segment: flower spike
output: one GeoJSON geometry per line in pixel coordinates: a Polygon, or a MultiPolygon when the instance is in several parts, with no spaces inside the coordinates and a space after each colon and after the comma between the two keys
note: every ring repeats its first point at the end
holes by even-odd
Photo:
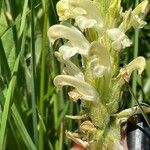
{"type": "MultiPolygon", "coordinates": [[[[80,149],[93,150],[102,150],[106,149],[121,150],[128,147],[123,143],[126,142],[122,137],[122,123],[124,123],[130,115],[132,115],[137,107],[130,109],[120,112],[122,108],[119,105],[122,94],[122,86],[130,80],[131,75],[134,70],[137,70],[140,75],[143,71],[145,66],[145,59],[141,56],[136,58],[118,72],[120,64],[120,54],[122,50],[128,47],[132,44],[126,33],[131,27],[135,28],[142,28],[146,23],[143,19],[148,11],[148,0],[144,0],[134,9],[130,8],[129,10],[123,12],[124,9],[121,6],[121,0],[59,0],[56,7],[57,13],[59,17],[60,24],[51,26],[49,29],[47,34],[49,39],[52,44],[58,39],[62,39],[61,41],[57,41],[59,47],[58,51],[55,51],[55,55],[60,63],[61,70],[62,74],[55,77],[53,81],[55,87],[60,89],[64,86],[72,87],[67,92],[70,100],[77,103],[80,99],[80,113],[76,116],[65,116],[68,118],[73,119],[77,119],[79,122],[77,133],[66,131],[66,136],[74,142],[74,146],[70,150],[80,149]],[[117,112],[121,113],[116,114],[117,112]]],[[[149,109],[144,109],[146,113],[150,111],[149,109]]],[[[138,109],[135,113],[140,113],[138,109]]]]}

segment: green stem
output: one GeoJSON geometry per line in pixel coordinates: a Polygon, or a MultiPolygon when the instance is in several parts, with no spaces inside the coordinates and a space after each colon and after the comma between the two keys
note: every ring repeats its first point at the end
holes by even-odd
{"type": "Polygon", "coordinates": [[[59,141],[60,141],[59,146],[59,150],[62,150],[63,148],[63,123],[62,121],[60,127],[60,131],[59,138],[60,136],[59,141]]]}
{"type": "MultiPolygon", "coordinates": [[[[56,125],[58,121],[58,97],[55,93],[55,95],[53,95],[54,101],[54,121],[55,127],[56,129],[56,125]]],[[[58,93],[57,92],[57,94],[58,94],[58,93]]]]}
{"type": "Polygon", "coordinates": [[[136,96],[128,84],[129,91],[132,96],[137,104],[145,120],[149,127],[150,127],[150,121],[146,114],[145,113],[143,109],[138,101],[138,98],[137,100],[136,96]]]}
{"type": "Polygon", "coordinates": [[[36,104],[36,93],[35,86],[36,88],[35,83],[35,43],[34,38],[35,40],[35,36],[34,29],[35,31],[34,24],[34,2],[33,0],[29,1],[31,2],[31,55],[32,53],[31,62],[31,72],[32,84],[31,82],[32,86],[32,94],[31,92],[32,100],[32,115],[33,125],[34,141],[36,145],[37,149],[38,147],[38,139],[37,124],[37,119],[36,104]]]}
{"type": "MultiPolygon", "coordinates": [[[[49,1],[47,0],[45,0],[45,4],[44,23],[43,30],[42,45],[42,54],[41,58],[42,56],[41,61],[41,72],[40,87],[40,114],[43,120],[45,119],[43,119],[44,113],[44,95],[45,79],[45,70],[46,54],[46,46],[47,30],[48,14],[49,1]]],[[[39,150],[43,150],[44,148],[44,130],[42,126],[42,122],[40,120],[39,125],[39,150]]]]}
{"type": "MultiPolygon", "coordinates": [[[[132,57],[136,58],[138,56],[139,42],[139,29],[135,29],[134,44],[134,55],[133,53],[134,56],[132,57]]],[[[135,95],[136,95],[137,91],[136,93],[137,87],[137,81],[136,83],[137,79],[137,72],[135,72],[133,73],[132,84],[132,89],[135,95]]],[[[134,106],[135,104],[134,98],[132,95],[131,106],[134,106]]],[[[140,0],[136,0],[136,7],[138,5],[139,1],[140,0]]]]}
{"type": "MultiPolygon", "coordinates": [[[[54,118],[55,132],[56,134],[55,135],[56,137],[57,132],[56,127],[58,120],[58,93],[53,95],[54,101],[54,118]]],[[[59,143],[59,141],[60,140],[56,139],[55,144],[55,149],[58,150],[59,149],[59,145],[58,147],[59,143]]]]}

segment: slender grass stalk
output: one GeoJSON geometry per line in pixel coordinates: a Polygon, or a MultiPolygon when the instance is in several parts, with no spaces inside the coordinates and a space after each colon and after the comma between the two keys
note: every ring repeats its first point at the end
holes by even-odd
{"type": "MultiPolygon", "coordinates": [[[[14,26],[18,24],[21,20],[22,19],[24,18],[19,18],[19,17],[14,21],[16,22],[11,22],[13,23],[9,25],[1,35],[0,33],[0,38],[2,38],[8,30],[12,28],[14,26]]],[[[34,6],[34,9],[38,8],[41,4],[41,2],[39,3],[38,4],[34,6]]],[[[26,16],[30,15],[31,11],[32,10],[28,10],[26,13],[26,16]]],[[[19,32],[21,32],[20,30],[19,32]]]]}
{"type": "MultiPolygon", "coordinates": [[[[69,114],[73,114],[73,102],[71,102],[69,106],[69,114]]],[[[73,122],[70,118],[69,122],[69,126],[68,128],[70,131],[73,127],[73,122]]]]}
{"type": "MultiPolygon", "coordinates": [[[[60,123],[58,126],[59,118],[59,111],[58,107],[59,103],[58,105],[58,100],[60,100],[62,98],[60,92],[61,91],[57,92],[59,91],[54,91],[57,93],[55,94],[54,94],[52,99],[53,101],[53,107],[54,119],[55,135],[57,138],[57,132],[59,129],[59,127],[60,123]]],[[[53,52],[52,54],[52,63],[51,61],[52,65],[53,71],[51,75],[52,80],[56,75],[57,75],[59,71],[58,62],[56,60],[56,58],[55,58],[53,52]]],[[[59,150],[59,144],[60,144],[58,139],[56,139],[55,142],[55,150],[59,150]]],[[[54,51],[55,47],[54,48],[51,44],[50,47],[51,52],[52,52],[54,51]]]]}
{"type": "MultiPolygon", "coordinates": [[[[44,91],[45,87],[44,89],[45,85],[45,70],[46,54],[46,45],[47,29],[48,15],[49,1],[47,0],[45,0],[45,4],[44,23],[43,30],[42,51],[41,66],[41,71],[40,86],[40,114],[43,120],[44,112],[44,91]]],[[[44,148],[44,132],[41,121],[38,123],[40,123],[39,134],[39,150],[43,150],[44,148]]]]}
{"type": "Polygon", "coordinates": [[[28,4],[28,0],[25,0],[24,3],[24,5],[21,19],[21,23],[19,33],[19,39],[23,31],[25,26],[26,18],[27,13],[25,12],[27,12],[28,4]]]}
{"type": "Polygon", "coordinates": [[[35,43],[34,38],[35,40],[35,36],[34,29],[35,31],[34,24],[34,2],[35,1],[31,0],[31,55],[32,53],[31,62],[31,71],[32,87],[32,115],[33,125],[34,141],[36,145],[37,148],[38,146],[38,139],[37,124],[37,120],[36,105],[36,97],[35,82],[35,43]]]}
{"type": "MultiPolygon", "coordinates": [[[[135,29],[134,44],[134,51],[133,58],[136,58],[138,56],[139,42],[139,29],[135,29]]],[[[137,91],[136,93],[137,89],[137,81],[136,83],[137,79],[137,72],[135,72],[133,73],[132,82],[132,89],[135,95],[136,95],[137,91]]],[[[131,106],[134,106],[135,104],[134,97],[132,96],[131,102],[131,106]]],[[[139,0],[136,0],[136,5],[135,3],[136,7],[139,3],[139,0]]]]}
{"type": "MultiPolygon", "coordinates": [[[[55,131],[58,131],[57,130],[56,126],[57,128],[58,117],[58,92],[56,96],[56,93],[54,96],[53,94],[54,101],[53,105],[55,106],[53,106],[54,110],[54,119],[55,131]]],[[[56,139],[55,144],[55,149],[58,150],[59,149],[59,145],[58,147],[59,143],[59,141],[60,140],[56,139]]],[[[56,132],[54,132],[56,133],[58,132],[56,132]]]]}
{"type": "Polygon", "coordinates": [[[53,96],[54,100],[54,120],[55,128],[56,130],[56,126],[58,121],[58,98],[56,94],[53,96]]]}
{"type": "Polygon", "coordinates": [[[59,150],[62,150],[63,148],[63,122],[61,122],[60,129],[60,133],[59,138],[60,136],[59,141],[59,150]]]}
{"type": "Polygon", "coordinates": [[[141,112],[145,120],[149,127],[150,127],[150,121],[146,114],[145,113],[143,109],[138,101],[138,98],[137,100],[136,96],[129,85],[128,84],[129,91],[132,96],[140,109],[141,112]]]}

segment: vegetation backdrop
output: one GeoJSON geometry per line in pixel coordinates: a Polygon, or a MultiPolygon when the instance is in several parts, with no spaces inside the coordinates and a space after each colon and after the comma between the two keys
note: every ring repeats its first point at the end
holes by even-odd
{"type": "MultiPolygon", "coordinates": [[[[67,88],[63,88],[63,92],[57,90],[53,85],[53,80],[56,75],[60,73],[61,64],[59,64],[54,56],[54,52],[61,43],[61,41],[56,43],[52,48],[47,38],[47,31],[50,26],[54,24],[59,23],[55,8],[57,0],[0,0],[0,149],[2,150],[6,149],[11,150],[35,150],[39,148],[41,150],[47,150],[45,149],[56,150],[69,149],[71,145],[70,141],[66,139],[64,133],[65,129],[72,130],[78,125],[77,122],[65,118],[65,114],[72,115],[79,111],[79,104],[77,103],[73,104],[69,99],[67,95],[67,88]],[[40,125],[42,128],[38,129],[40,125]]],[[[149,12],[146,18],[147,25],[141,30],[131,30],[128,33],[134,44],[129,48],[125,50],[120,59],[120,66],[126,64],[138,55],[145,56],[147,64],[145,71],[141,79],[135,73],[130,82],[132,88],[140,102],[144,102],[150,104],[149,97],[150,99],[150,23],[150,14],[149,12]]],[[[125,87],[123,96],[124,102],[122,106],[124,108],[130,107],[134,102],[129,99],[133,99],[125,87]]],[[[125,9],[136,5],[139,1],[122,0],[122,4],[125,9]]]]}

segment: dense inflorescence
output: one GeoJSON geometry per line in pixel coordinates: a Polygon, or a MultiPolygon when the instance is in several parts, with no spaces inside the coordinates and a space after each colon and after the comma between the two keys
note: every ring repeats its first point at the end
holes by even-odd
{"type": "Polygon", "coordinates": [[[73,140],[76,144],[80,145],[86,149],[97,150],[103,149],[116,150],[124,149],[121,143],[120,126],[121,122],[126,120],[131,113],[131,110],[124,111],[117,114],[119,108],[120,94],[122,86],[129,81],[131,74],[134,70],[138,70],[138,73],[141,74],[145,66],[145,59],[140,56],[135,59],[123,68],[119,69],[119,55],[125,48],[131,46],[132,42],[125,33],[132,27],[135,28],[141,28],[147,23],[143,20],[148,8],[148,1],[146,0],[142,2],[134,9],[130,9],[124,12],[121,6],[121,0],[109,0],[111,1],[104,0],[100,1],[82,0],[60,0],[57,4],[57,13],[61,24],[51,26],[48,31],[48,37],[52,45],[58,39],[62,38],[64,40],[64,44],[60,46],[58,51],[54,53],[58,60],[64,65],[63,74],[55,77],[54,82],[55,86],[60,89],[64,86],[70,86],[74,89],[68,93],[69,97],[74,101],[81,99],[81,110],[80,115],[74,116],[67,116],[73,119],[80,119],[80,126],[79,130],[84,134],[74,133],[66,130],[66,134],[68,138],[73,140]],[[80,55],[82,64],[76,63],[71,60],[75,56],[80,55]]]}

